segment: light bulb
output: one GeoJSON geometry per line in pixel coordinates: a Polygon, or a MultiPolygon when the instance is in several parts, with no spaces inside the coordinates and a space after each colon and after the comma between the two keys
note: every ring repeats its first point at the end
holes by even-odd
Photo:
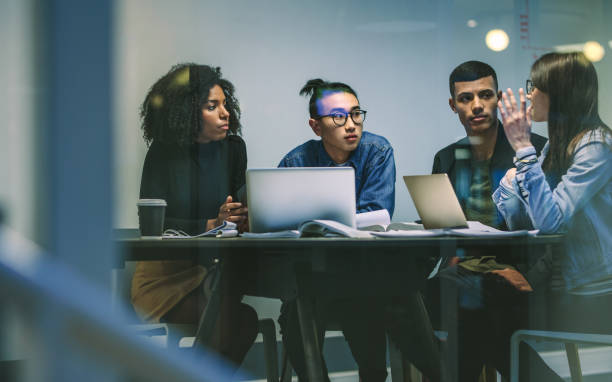
{"type": "Polygon", "coordinates": [[[489,31],[486,35],[485,41],[488,48],[494,51],[499,52],[504,50],[508,47],[509,43],[509,38],[507,34],[504,30],[500,29],[494,29],[489,31]]]}
{"type": "Polygon", "coordinates": [[[602,45],[595,41],[589,41],[584,44],[583,51],[584,55],[592,62],[597,62],[601,60],[605,55],[605,51],[602,45]]]}

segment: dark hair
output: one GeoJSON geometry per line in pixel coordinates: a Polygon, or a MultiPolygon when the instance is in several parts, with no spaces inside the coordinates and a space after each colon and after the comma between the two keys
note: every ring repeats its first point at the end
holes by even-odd
{"type": "Polygon", "coordinates": [[[222,78],[220,68],[190,63],[183,63],[174,66],[151,87],[140,109],[141,127],[144,133],[144,138],[148,145],[154,140],[167,144],[175,145],[184,147],[192,144],[203,129],[202,109],[208,99],[210,89],[216,85],[222,87],[226,100],[226,108],[229,113],[229,130],[230,134],[240,135],[241,131],[239,102],[234,95],[234,86],[228,81],[222,78]]]}
{"type": "Polygon", "coordinates": [[[598,113],[598,80],[594,66],[585,56],[582,52],[572,52],[570,53],[547,53],[534,62],[531,69],[531,80],[536,88],[549,96],[548,128],[549,144],[549,152],[543,163],[543,167],[546,171],[560,176],[566,172],[571,163],[573,150],[585,133],[593,131],[599,127],[605,127],[608,134],[610,129],[603,123],[598,113]]]}
{"type": "Polygon", "coordinates": [[[329,82],[318,78],[309,80],[302,88],[298,94],[302,96],[310,96],[309,105],[310,118],[319,117],[317,108],[316,101],[324,96],[326,92],[344,92],[352,94],[358,99],[356,92],[347,84],[339,82],[329,82]]]}
{"type": "Polygon", "coordinates": [[[463,63],[456,67],[451,73],[449,77],[449,87],[451,96],[454,100],[455,84],[457,82],[463,82],[474,81],[485,77],[492,76],[494,83],[496,93],[498,89],[498,82],[496,73],[491,66],[483,62],[472,60],[463,63]]]}

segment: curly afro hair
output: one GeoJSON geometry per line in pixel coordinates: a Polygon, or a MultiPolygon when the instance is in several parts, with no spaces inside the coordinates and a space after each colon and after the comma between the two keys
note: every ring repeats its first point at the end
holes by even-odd
{"type": "Polygon", "coordinates": [[[239,102],[234,94],[234,86],[228,81],[222,78],[220,68],[190,63],[183,63],[174,66],[151,87],[140,109],[141,125],[144,134],[144,138],[148,145],[155,141],[166,144],[186,147],[192,144],[203,128],[202,109],[207,101],[210,89],[216,85],[222,87],[226,100],[226,108],[229,113],[229,134],[241,135],[240,112],[239,102]]]}

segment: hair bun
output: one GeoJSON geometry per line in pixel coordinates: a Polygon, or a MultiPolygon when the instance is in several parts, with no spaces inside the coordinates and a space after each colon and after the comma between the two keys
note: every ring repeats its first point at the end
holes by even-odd
{"type": "Polygon", "coordinates": [[[328,83],[327,82],[319,78],[315,79],[312,79],[307,81],[307,82],[302,88],[299,93],[300,96],[310,96],[314,93],[316,89],[324,86],[328,83]]]}

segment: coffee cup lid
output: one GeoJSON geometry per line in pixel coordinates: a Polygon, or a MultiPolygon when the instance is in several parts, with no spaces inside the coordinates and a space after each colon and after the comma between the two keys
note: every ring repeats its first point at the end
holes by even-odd
{"type": "Polygon", "coordinates": [[[166,200],[162,199],[139,199],[137,205],[140,206],[167,206],[166,200]]]}

